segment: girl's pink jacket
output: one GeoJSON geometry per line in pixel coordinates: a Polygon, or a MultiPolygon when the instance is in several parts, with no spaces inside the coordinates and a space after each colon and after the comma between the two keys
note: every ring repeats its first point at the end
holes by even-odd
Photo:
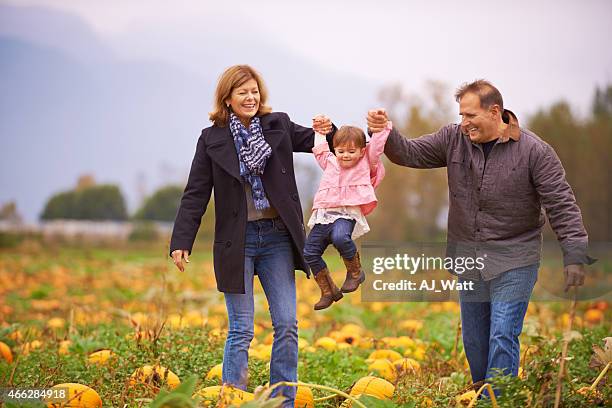
{"type": "Polygon", "coordinates": [[[374,188],[378,186],[385,174],[385,170],[381,158],[387,138],[393,126],[389,121],[386,129],[378,133],[373,134],[366,148],[366,153],[356,165],[350,168],[344,168],[340,167],[334,154],[330,152],[328,143],[317,144],[312,150],[318,163],[324,171],[318,190],[314,198],[313,209],[347,206],[360,206],[363,214],[367,215],[373,211],[377,204],[374,188]]]}

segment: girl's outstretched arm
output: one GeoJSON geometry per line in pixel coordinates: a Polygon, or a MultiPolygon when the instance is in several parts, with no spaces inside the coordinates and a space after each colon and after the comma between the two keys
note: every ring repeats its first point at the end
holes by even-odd
{"type": "Polygon", "coordinates": [[[326,136],[315,132],[315,145],[312,150],[313,153],[317,162],[322,169],[325,170],[327,166],[328,160],[335,156],[330,151],[328,142],[326,136]]]}
{"type": "Polygon", "coordinates": [[[388,120],[386,127],[381,131],[373,134],[368,145],[367,150],[368,159],[370,164],[371,171],[376,175],[376,170],[378,165],[380,161],[380,158],[384,151],[385,145],[388,137],[392,129],[392,122],[388,120]]]}

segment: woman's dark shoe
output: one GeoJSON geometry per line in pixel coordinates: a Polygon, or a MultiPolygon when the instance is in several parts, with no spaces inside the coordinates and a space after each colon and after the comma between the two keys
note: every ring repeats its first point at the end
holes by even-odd
{"type": "Polygon", "coordinates": [[[362,268],[360,261],[359,252],[356,252],[355,256],[351,260],[343,258],[344,263],[347,269],[346,278],[341,288],[341,292],[347,293],[354,292],[365,279],[365,273],[362,268]]]}
{"type": "Polygon", "coordinates": [[[314,305],[314,310],[321,310],[327,308],[334,302],[340,300],[343,296],[342,292],[338,288],[333,281],[327,268],[324,268],[315,274],[315,279],[321,291],[321,297],[319,301],[314,305]]]}

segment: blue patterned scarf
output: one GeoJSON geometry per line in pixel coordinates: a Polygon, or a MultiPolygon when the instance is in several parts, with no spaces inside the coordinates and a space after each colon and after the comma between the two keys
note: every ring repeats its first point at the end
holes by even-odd
{"type": "Polygon", "coordinates": [[[230,114],[229,126],[234,140],[234,144],[238,155],[241,177],[251,185],[254,204],[257,210],[262,210],[270,207],[269,201],[267,200],[260,176],[264,171],[266,163],[272,152],[271,148],[264,138],[261,127],[259,117],[252,117],[248,130],[232,111],[230,114]]]}

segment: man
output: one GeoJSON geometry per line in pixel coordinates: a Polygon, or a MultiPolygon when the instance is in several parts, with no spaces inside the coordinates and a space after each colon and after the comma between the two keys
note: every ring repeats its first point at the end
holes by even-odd
{"type": "MultiPolygon", "coordinates": [[[[447,255],[453,257],[482,257],[485,267],[460,274],[459,281],[472,280],[473,291],[460,291],[461,314],[464,346],[474,383],[501,374],[518,375],[519,362],[519,339],[530,296],[537,277],[541,248],[541,230],[547,216],[563,250],[564,257],[565,291],[571,286],[581,286],[584,281],[584,265],[595,261],[586,255],[588,239],[574,195],[565,178],[564,170],[552,147],[530,131],[520,128],[516,116],[504,108],[501,94],[492,84],[484,80],[477,80],[458,89],[455,95],[462,119],[461,124],[450,124],[431,134],[414,139],[405,139],[393,128],[385,147],[385,154],[395,164],[416,168],[447,167],[449,191],[448,236],[447,255]]],[[[368,111],[368,127],[372,133],[383,129],[388,119],[385,110],[368,111]]]]}

